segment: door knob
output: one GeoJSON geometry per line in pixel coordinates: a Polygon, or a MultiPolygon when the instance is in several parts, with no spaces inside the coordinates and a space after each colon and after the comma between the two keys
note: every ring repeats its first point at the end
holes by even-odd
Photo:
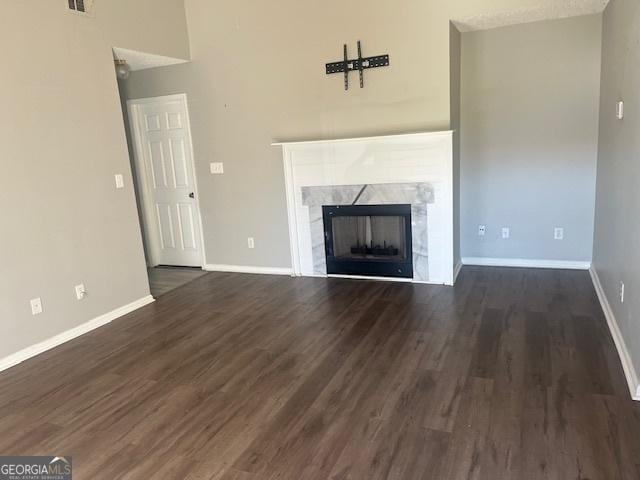
{"type": "Polygon", "coordinates": [[[194,192],[190,192],[192,193],[189,193],[189,197],[192,199],[196,198],[195,197],[195,196],[194,192]]]}

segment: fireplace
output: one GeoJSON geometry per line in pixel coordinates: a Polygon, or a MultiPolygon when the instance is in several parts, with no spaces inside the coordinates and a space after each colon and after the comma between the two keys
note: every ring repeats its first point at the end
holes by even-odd
{"type": "MultiPolygon", "coordinates": [[[[285,181],[292,271],[294,276],[309,276],[320,277],[346,271],[346,275],[360,276],[364,273],[384,277],[391,276],[380,271],[386,270],[411,282],[452,285],[454,278],[454,211],[452,131],[361,138],[282,143],[285,181]],[[334,222],[326,226],[323,206],[341,206],[332,216],[339,215],[352,206],[403,205],[404,225],[397,226],[411,231],[411,235],[406,234],[404,244],[395,245],[396,239],[380,239],[383,250],[385,242],[403,252],[398,266],[390,267],[391,255],[366,259],[368,253],[361,251],[359,258],[345,258],[341,253],[352,256],[350,242],[348,253],[341,250],[335,251],[332,227],[334,222]],[[362,272],[370,267],[374,271],[362,272]]],[[[356,252],[359,239],[355,238],[356,252]]],[[[362,248],[366,239],[360,241],[362,248]]]]}
{"type": "Polygon", "coordinates": [[[337,274],[413,278],[413,270],[411,218],[411,204],[394,204],[390,205],[358,205],[322,206],[324,230],[327,274],[337,274]]]}

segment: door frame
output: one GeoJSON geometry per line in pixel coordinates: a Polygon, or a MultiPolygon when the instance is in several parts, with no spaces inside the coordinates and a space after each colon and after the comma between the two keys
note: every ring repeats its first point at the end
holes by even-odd
{"type": "Polygon", "coordinates": [[[180,101],[184,103],[186,114],[186,128],[189,146],[191,153],[191,164],[195,197],[196,220],[199,224],[201,248],[201,267],[204,271],[206,264],[206,259],[203,224],[201,215],[199,191],[191,129],[189,107],[187,93],[176,94],[127,100],[127,111],[133,146],[133,154],[135,166],[135,176],[143,223],[143,240],[146,246],[148,266],[154,267],[160,264],[157,253],[160,242],[157,221],[153,207],[153,196],[146,164],[139,121],[140,106],[161,103],[169,101],[180,101]]]}

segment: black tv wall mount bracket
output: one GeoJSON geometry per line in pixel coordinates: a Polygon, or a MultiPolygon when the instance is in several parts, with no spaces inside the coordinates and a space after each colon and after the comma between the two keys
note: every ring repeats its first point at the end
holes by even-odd
{"type": "Polygon", "coordinates": [[[364,69],[383,67],[390,65],[389,55],[381,55],[363,58],[362,53],[361,42],[358,40],[358,59],[349,60],[348,56],[347,45],[344,45],[344,61],[326,63],[326,74],[344,73],[344,84],[345,90],[349,90],[349,72],[354,71],[359,71],[360,88],[364,88],[364,69]]]}

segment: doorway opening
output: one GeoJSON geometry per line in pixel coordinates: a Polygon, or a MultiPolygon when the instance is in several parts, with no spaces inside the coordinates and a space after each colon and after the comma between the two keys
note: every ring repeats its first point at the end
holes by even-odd
{"type": "Polygon", "coordinates": [[[131,160],[136,196],[151,292],[155,298],[204,274],[205,259],[197,182],[191,134],[187,95],[180,94],[138,99],[124,99],[121,83],[120,89],[131,160]]]}

